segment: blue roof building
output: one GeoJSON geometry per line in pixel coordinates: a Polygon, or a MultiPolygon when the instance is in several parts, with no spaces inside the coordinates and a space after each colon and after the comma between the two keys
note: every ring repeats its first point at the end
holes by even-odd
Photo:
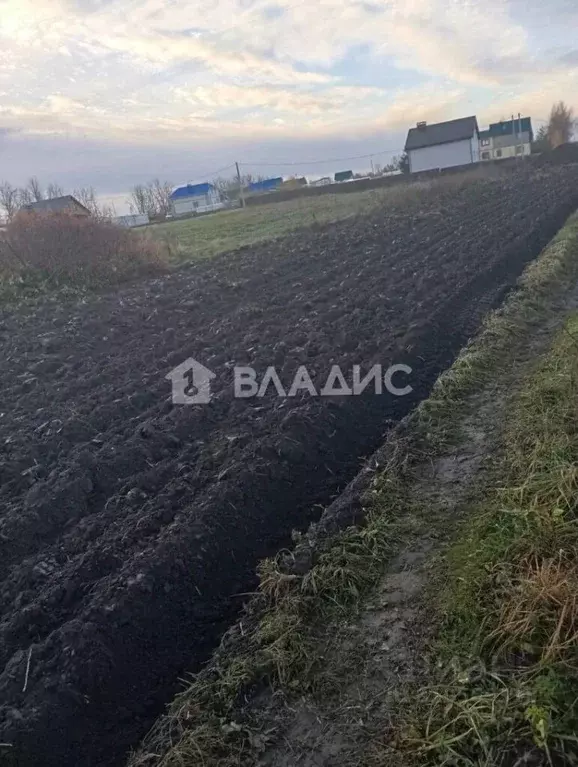
{"type": "Polygon", "coordinates": [[[480,150],[480,157],[481,161],[505,159],[516,156],[523,156],[531,154],[531,145],[534,139],[531,118],[525,117],[520,119],[513,119],[490,124],[489,129],[479,132],[480,150]]]}
{"type": "Polygon", "coordinates": [[[246,191],[250,193],[261,193],[265,192],[274,191],[282,185],[283,181],[282,177],[267,179],[251,183],[247,186],[246,191]]]}
{"type": "Polygon", "coordinates": [[[530,117],[525,118],[503,121],[491,124],[487,131],[480,131],[480,139],[485,138],[493,138],[503,136],[510,136],[523,133],[530,133],[533,141],[533,132],[530,117]]]}
{"type": "Polygon", "coordinates": [[[174,211],[175,216],[190,214],[205,213],[217,210],[225,207],[225,204],[217,187],[208,182],[198,184],[188,184],[175,188],[170,196],[174,211]]]}
{"type": "Polygon", "coordinates": [[[204,183],[194,185],[188,184],[176,188],[170,195],[171,200],[175,200],[192,197],[203,196],[208,195],[211,191],[217,189],[211,183],[206,182],[204,183]]]}

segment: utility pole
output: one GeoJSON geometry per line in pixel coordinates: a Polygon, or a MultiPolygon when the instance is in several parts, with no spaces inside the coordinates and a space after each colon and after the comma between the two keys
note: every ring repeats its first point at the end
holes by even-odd
{"type": "MultiPolygon", "coordinates": [[[[522,150],[520,157],[521,161],[523,158],[523,149],[522,134],[521,117],[521,113],[518,113],[518,136],[522,150]]],[[[517,146],[516,147],[516,154],[518,153],[517,146]]]]}
{"type": "Polygon", "coordinates": [[[373,176],[375,176],[375,172],[373,160],[373,157],[370,158],[371,166],[371,171],[373,176]]]}
{"type": "Polygon", "coordinates": [[[241,203],[242,208],[245,208],[245,200],[240,171],[238,162],[235,162],[237,174],[237,176],[239,184],[239,191],[241,203]]]}
{"type": "Polygon", "coordinates": [[[512,134],[514,138],[514,157],[516,160],[517,156],[517,145],[518,141],[517,136],[516,126],[514,114],[512,113],[511,117],[512,123],[512,134]]]}

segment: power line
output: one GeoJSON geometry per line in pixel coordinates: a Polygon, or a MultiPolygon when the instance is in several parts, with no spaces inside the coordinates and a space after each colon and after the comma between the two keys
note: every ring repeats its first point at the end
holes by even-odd
{"type": "Polygon", "coordinates": [[[202,174],[200,173],[193,179],[187,181],[187,184],[196,183],[209,178],[213,178],[219,174],[229,169],[235,168],[235,164],[233,163],[226,166],[216,170],[208,172],[202,174]]]}
{"type": "Polygon", "coordinates": [[[244,167],[261,166],[278,166],[315,165],[329,163],[335,163],[361,159],[367,159],[386,154],[396,154],[404,151],[404,149],[397,148],[399,149],[384,150],[362,155],[340,158],[330,158],[323,160],[307,160],[288,162],[261,162],[240,163],[238,164],[244,167]]]}

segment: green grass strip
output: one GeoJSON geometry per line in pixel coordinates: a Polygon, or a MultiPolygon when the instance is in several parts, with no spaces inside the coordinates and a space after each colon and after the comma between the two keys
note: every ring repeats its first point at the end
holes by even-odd
{"type": "Polygon", "coordinates": [[[558,334],[553,347],[516,400],[505,427],[504,452],[497,469],[496,483],[479,503],[465,533],[449,552],[447,568],[448,586],[439,606],[445,617],[437,652],[443,671],[439,682],[420,691],[417,715],[401,735],[401,749],[424,765],[577,764],[578,758],[578,314],[558,334]]]}

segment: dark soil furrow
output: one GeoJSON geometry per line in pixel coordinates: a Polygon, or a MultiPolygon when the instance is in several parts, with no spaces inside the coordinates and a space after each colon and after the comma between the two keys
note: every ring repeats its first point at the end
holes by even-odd
{"type": "Polygon", "coordinates": [[[418,210],[377,212],[223,256],[173,275],[71,307],[40,305],[32,313],[6,312],[0,317],[0,341],[6,363],[0,372],[3,396],[0,423],[0,741],[14,744],[7,756],[18,766],[101,767],[119,764],[175,690],[179,676],[202,663],[241,604],[241,594],[254,587],[256,562],[289,542],[292,528],[304,528],[353,476],[362,459],[376,448],[388,428],[421,401],[490,309],[499,303],[529,260],[535,257],[578,204],[578,168],[557,167],[473,183],[458,190],[433,188],[418,210]],[[407,396],[316,397],[233,399],[231,365],[251,365],[261,372],[274,364],[287,389],[299,365],[305,364],[319,387],[335,363],[348,375],[354,363],[367,370],[374,364],[408,363],[413,391],[407,396]],[[173,406],[166,373],[190,356],[216,372],[210,405],[173,406]],[[28,648],[33,647],[27,690],[22,692],[28,648]]]}

